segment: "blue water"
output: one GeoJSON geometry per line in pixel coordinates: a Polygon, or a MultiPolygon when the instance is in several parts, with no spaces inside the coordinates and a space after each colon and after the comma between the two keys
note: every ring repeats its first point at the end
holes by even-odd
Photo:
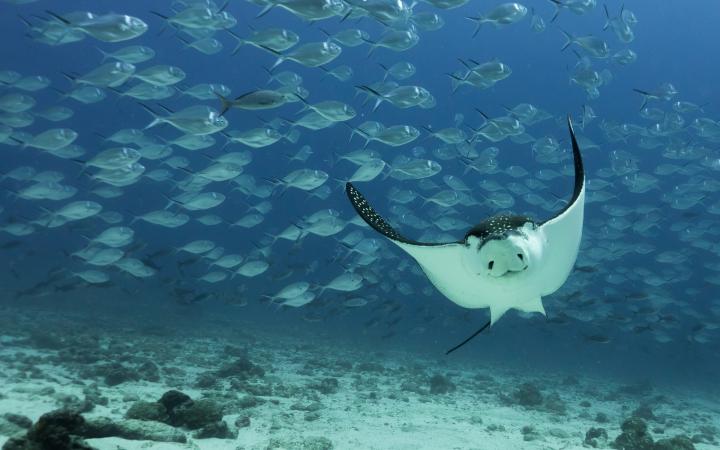
{"type": "MultiPolygon", "coordinates": [[[[637,17],[634,42],[623,44],[602,27],[606,20],[601,4],[580,16],[563,9],[553,23],[554,5],[546,1],[529,2],[548,25],[542,34],[530,30],[530,14],[518,23],[499,28],[487,25],[473,38],[474,24],[464,18],[490,9],[496,4],[473,2],[454,10],[440,10],[421,2],[414,11],[435,11],[447,22],[440,31],[420,31],[420,44],[402,53],[380,48],[368,55],[368,45],[345,49],[328,67],[352,66],[355,75],[346,83],[287,60],[274,71],[290,70],[302,76],[310,104],[332,99],[352,105],[359,114],[347,124],[354,127],[366,120],[412,125],[422,131],[418,141],[396,148],[373,142],[369,146],[390,163],[397,155],[433,157],[432,150],[441,145],[420,127],[452,127],[455,115],[463,114],[463,130],[483,124],[477,108],[493,118],[507,114],[503,108],[530,102],[554,118],[525,128],[532,137],[554,136],[565,151],[570,147],[563,119],[568,113],[579,123],[582,105],[590,105],[598,117],[578,134],[598,145],[583,151],[588,181],[605,179],[611,200],[586,204],[584,239],[578,261],[593,272],[574,271],[563,289],[544,299],[547,318],[509,313],[488,332],[447,358],[614,375],[626,379],[648,378],[697,385],[711,384],[718,378],[718,286],[705,279],[717,274],[718,244],[696,247],[694,241],[714,242],[720,230],[718,216],[707,211],[717,200],[718,141],[698,136],[691,124],[699,116],[718,121],[717,5],[709,1],[636,2],[627,5],[637,17]],[[600,124],[636,124],[648,131],[655,121],[640,118],[641,98],[633,88],[651,91],[667,81],[680,92],[670,100],[653,100],[647,105],[672,113],[672,102],[681,100],[703,105],[703,111],[683,114],[685,129],[659,138],[658,148],[640,148],[636,133],[623,141],[611,141],[600,124]],[[560,28],[575,35],[592,34],[606,40],[612,53],[628,47],[639,55],[636,63],[623,67],[607,59],[591,59],[594,70],[610,69],[613,79],[594,100],[569,79],[578,57],[569,50],[560,51],[564,41],[560,28]],[[415,76],[399,82],[428,88],[438,102],[434,108],[399,109],[385,102],[374,113],[355,87],[382,79],[381,66],[409,60],[418,68],[415,76]],[[620,175],[599,176],[617,149],[628,153],[640,172],[652,174],[659,164],[675,164],[687,170],[658,177],[658,187],[640,195],[627,190],[620,175]],[[463,68],[457,58],[482,62],[496,58],[512,68],[512,75],[486,90],[463,86],[453,94],[447,74],[463,68]],[[630,228],[607,234],[610,216],[600,208],[605,204],[635,209],[645,204],[659,208],[660,220],[650,233],[640,235],[630,228]],[[692,192],[704,192],[704,198],[686,210],[672,209],[663,196],[689,184],[692,192]],[[675,140],[701,148],[701,157],[689,160],[664,159],[662,149],[675,140]],[[661,277],[661,286],[651,286],[631,270],[643,268],[661,277]],[[656,255],[673,250],[684,256],[675,263],[658,263],[656,255]],[[621,249],[641,242],[655,249],[644,255],[621,249]],[[594,258],[593,249],[609,248],[611,241],[617,253],[594,258]],[[607,342],[588,340],[588,336],[603,335],[607,342]],[[663,299],[652,305],[648,297],[663,299]]],[[[19,242],[2,251],[2,302],[15,308],[38,307],[83,313],[106,320],[114,314],[162,321],[168,309],[201,320],[214,313],[278,330],[302,330],[350,345],[378,349],[417,351],[438,357],[487,321],[487,310],[465,310],[449,302],[419,274],[408,257],[367,227],[364,236],[381,239],[382,248],[372,266],[360,268],[337,239],[358,228],[352,223],[334,237],[307,236],[295,245],[281,239],[268,248],[269,271],[253,279],[237,277],[213,284],[198,279],[210,270],[206,261],[198,261],[179,271],[176,264],[189,255],[161,254],[152,261],[160,269],[153,277],[138,279],[113,267],[97,268],[111,275],[110,287],[91,287],[67,273],[29,295],[18,294],[49,279],[58,267],[74,271],[91,268],[70,254],[86,246],[84,235],[93,236],[110,226],[94,217],[53,229],[40,228],[23,238],[0,233],[0,243],[19,242]],[[308,305],[295,309],[269,304],[264,297],[295,281],[309,281],[314,290],[349,270],[367,271],[380,281],[349,293],[326,291],[308,305]],[[173,289],[179,286],[205,298],[186,305],[173,289]],[[371,300],[364,308],[346,309],[341,302],[354,296],[371,300]],[[393,288],[400,281],[408,282],[413,292],[406,295],[393,288]],[[384,279],[391,289],[380,289],[384,279]]],[[[39,118],[23,131],[35,134],[59,125],[79,132],[77,143],[87,150],[82,160],[112,145],[101,139],[122,128],[144,128],[152,119],[135,100],[108,92],[106,100],[87,106],[59,96],[72,85],[61,73],[84,74],[101,64],[100,47],[108,52],[134,43],[154,48],[157,57],[137,65],[170,64],[182,68],[188,76],[178,86],[220,82],[231,88],[234,96],[268,86],[266,69],[276,57],[249,45],[230,55],[234,42],[223,30],[214,34],[226,47],[216,56],[184,48],[175,30],[149,11],[171,13],[167,2],[152,1],[51,3],[41,1],[24,5],[0,4],[0,68],[51,78],[53,88],[31,93],[39,107],[60,104],[74,109],[74,117],[55,125],[39,118]],[[76,10],[123,13],[140,18],[150,26],[145,34],[125,43],[102,43],[88,36],[80,42],[51,47],[29,39],[20,16],[34,22],[48,20],[46,8],[60,14],[76,10]]],[[[274,209],[252,230],[220,224],[209,228],[193,220],[175,230],[135,221],[135,243],[145,244],[131,255],[141,259],[197,239],[211,239],[231,253],[248,255],[267,244],[266,233],[275,234],[319,209],[335,209],[345,221],[356,215],[337,180],[347,179],[357,167],[336,157],[363,146],[343,123],[321,131],[302,130],[297,144],[282,141],[263,149],[250,149],[254,161],[244,169],[262,183],[303,167],[327,171],[332,192],[325,201],[297,189],[277,190],[270,199],[274,209]],[[306,163],[286,160],[304,144],[315,152],[306,163]]],[[[88,192],[101,185],[82,173],[79,165],[9,141],[2,147],[1,172],[23,165],[65,173],[64,183],[80,189],[72,199],[101,202],[104,211],[120,211],[127,227],[135,215],[166,207],[165,195],[178,195],[170,183],[144,179],[123,189],[122,197],[104,200],[88,192]]],[[[351,27],[363,29],[375,40],[386,27],[370,18],[341,21],[339,17],[309,23],[278,7],[258,19],[259,7],[246,2],[230,2],[225,10],[238,20],[233,32],[246,37],[252,28],[284,27],[299,33],[302,43],[326,39],[321,29],[333,33],[351,27]]],[[[513,179],[503,173],[463,175],[462,158],[441,161],[442,171],[430,179],[441,187],[444,174],[462,176],[479,202],[488,193],[477,186],[479,181],[524,182],[540,169],[561,169],[535,160],[529,144],[514,144],[509,138],[494,144],[481,139],[473,145],[478,151],[497,145],[499,170],[518,164],[531,172],[526,178],[513,179]]],[[[23,200],[9,194],[2,199],[1,223],[28,222],[64,202],[23,200]]],[[[246,130],[278,118],[297,119],[299,102],[276,109],[258,112],[229,110],[227,130],[246,130]]],[[[419,191],[420,182],[381,177],[358,185],[380,213],[391,217],[387,194],[393,186],[419,191]]],[[[228,195],[225,203],[209,211],[233,222],[260,200],[233,190],[230,182],[219,182],[207,188],[228,195]]],[[[190,158],[190,170],[204,169],[210,156],[249,149],[238,144],[223,149],[224,138],[216,134],[217,145],[197,153],[174,147],[173,154],[190,158]]],[[[457,207],[458,217],[472,224],[501,211],[488,203],[470,208],[457,207]]],[[[549,181],[541,197],[569,199],[573,181],[566,176],[549,181]]],[[[198,103],[220,109],[219,101],[201,101],[180,95],[158,102],[174,111],[198,103]]],[[[542,218],[551,214],[516,196],[512,211],[542,218]]],[[[145,131],[149,135],[172,139],[181,134],[165,124],[145,131]]],[[[430,209],[417,200],[408,205],[418,217],[431,221],[430,209]]],[[[14,191],[28,184],[4,178],[1,187],[14,191]]],[[[416,239],[422,232],[396,223],[403,234],[416,239]]],[[[160,161],[140,161],[150,170],[162,166],[160,161]]],[[[623,2],[609,1],[607,6],[614,15],[623,2]]],[[[627,217],[631,222],[643,218],[634,211],[627,217]]],[[[175,170],[175,181],[188,175],[175,170]]],[[[186,212],[193,218],[206,213],[186,212]]]]}

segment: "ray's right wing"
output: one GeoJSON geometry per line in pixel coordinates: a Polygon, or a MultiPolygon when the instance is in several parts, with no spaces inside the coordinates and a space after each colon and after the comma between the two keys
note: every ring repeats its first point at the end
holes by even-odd
{"type": "Polygon", "coordinates": [[[365,198],[351,183],[346,183],[346,194],[358,214],[368,225],[400,247],[417,261],[433,284],[444,293],[443,286],[452,282],[447,274],[453,274],[452,278],[465,273],[462,263],[462,250],[466,248],[464,242],[438,243],[424,243],[408,239],[399,234],[387,221],[378,214],[365,198]]]}

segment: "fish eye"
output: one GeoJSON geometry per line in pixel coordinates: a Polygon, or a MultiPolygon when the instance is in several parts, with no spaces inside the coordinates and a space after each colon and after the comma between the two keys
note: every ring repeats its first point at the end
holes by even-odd
{"type": "Polygon", "coordinates": [[[517,257],[522,261],[524,258],[522,254],[517,254],[517,257]]]}
{"type": "Polygon", "coordinates": [[[488,270],[492,270],[494,265],[494,261],[490,261],[488,264],[488,270]]]}

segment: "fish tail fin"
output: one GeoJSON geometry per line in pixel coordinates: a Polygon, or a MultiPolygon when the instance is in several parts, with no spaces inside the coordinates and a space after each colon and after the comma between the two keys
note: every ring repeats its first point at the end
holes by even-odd
{"type": "MultiPolygon", "coordinates": [[[[24,24],[28,29],[29,32],[32,31],[33,25],[28,19],[23,16],[19,14],[17,14],[17,16],[24,24]]],[[[30,37],[27,35],[26,35],[26,36],[30,37]]]]}
{"type": "Polygon", "coordinates": [[[107,59],[112,57],[111,54],[98,47],[95,48],[101,53],[102,57],[101,61],[100,62],[101,64],[105,62],[107,59]]]}
{"type": "Polygon", "coordinates": [[[60,95],[60,98],[57,100],[63,100],[69,97],[69,93],[53,87],[50,87],[50,89],[54,91],[58,94],[60,95]]]}
{"type": "Polygon", "coordinates": [[[466,16],[466,19],[473,21],[476,25],[476,27],[474,31],[472,36],[473,38],[477,36],[482,27],[482,24],[484,20],[485,19],[481,16],[476,17],[466,16]]]}
{"type": "Polygon", "coordinates": [[[66,72],[61,72],[62,75],[66,78],[73,83],[75,83],[77,79],[77,77],[70,74],[66,72]]]}
{"type": "Polygon", "coordinates": [[[53,12],[49,10],[45,10],[46,13],[58,20],[66,25],[71,25],[71,22],[66,19],[58,14],[53,12]]]}
{"type": "Polygon", "coordinates": [[[151,10],[150,13],[163,19],[167,21],[168,19],[169,21],[169,17],[158,12],[154,11],[151,10]]]}
{"type": "Polygon", "coordinates": [[[256,18],[259,18],[267,14],[270,10],[274,8],[275,4],[276,3],[271,3],[267,5],[256,15],[256,18]]]}
{"type": "Polygon", "coordinates": [[[610,17],[607,5],[605,4],[603,4],[603,6],[606,18],[606,21],[602,29],[604,32],[610,25],[610,17]]]}
{"type": "Polygon", "coordinates": [[[574,42],[575,38],[569,33],[559,28],[559,31],[563,34],[566,39],[566,41],[561,49],[561,52],[565,50],[574,42]]]}
{"type": "Polygon", "coordinates": [[[374,112],[378,109],[383,100],[383,96],[377,91],[369,87],[369,86],[364,85],[362,86],[358,86],[358,88],[375,97],[375,103],[372,110],[374,112]]]}
{"type": "Polygon", "coordinates": [[[87,165],[87,161],[84,161],[80,159],[71,159],[71,161],[81,166],[81,169],[76,178],[80,178],[81,176],[86,174],[86,170],[90,167],[87,165]]]}
{"type": "Polygon", "coordinates": [[[641,110],[644,109],[648,102],[650,94],[651,96],[652,94],[650,93],[633,87],[633,91],[638,93],[642,95],[643,96],[643,100],[641,105],[639,109],[641,110]]]}
{"type": "Polygon", "coordinates": [[[236,55],[239,50],[242,46],[246,44],[246,41],[236,34],[231,30],[226,28],[225,31],[230,34],[232,38],[236,40],[236,45],[232,52],[231,51],[231,55],[236,55]]]}
{"type": "Polygon", "coordinates": [[[168,201],[168,204],[162,209],[166,210],[170,208],[170,206],[175,205],[173,204],[183,206],[183,203],[179,201],[175,200],[171,198],[167,195],[163,193],[160,194],[168,201]]]}
{"type": "Polygon", "coordinates": [[[560,12],[560,6],[561,4],[559,0],[548,0],[554,5],[555,9],[554,13],[550,21],[550,23],[554,23],[558,16],[560,12]]]}
{"type": "Polygon", "coordinates": [[[384,74],[382,80],[383,81],[384,81],[388,78],[389,74],[389,70],[384,64],[380,63],[378,63],[383,70],[384,70],[384,74]]]}
{"type": "Polygon", "coordinates": [[[293,144],[297,143],[300,137],[300,131],[296,128],[292,128],[284,137],[284,139],[293,144]]]}
{"type": "Polygon", "coordinates": [[[320,27],[318,28],[328,39],[328,41],[332,40],[332,36],[329,32],[324,29],[320,27]]]}
{"type": "Polygon", "coordinates": [[[452,93],[455,93],[460,86],[462,85],[464,80],[461,79],[452,74],[448,74],[449,77],[450,75],[451,81],[451,89],[452,93]]]}
{"type": "MultiPolygon", "coordinates": [[[[13,202],[20,198],[20,192],[16,190],[9,188],[4,187],[6,188],[1,188],[7,191],[7,196],[11,198],[13,202]]],[[[4,180],[8,176],[4,173],[1,178],[0,176],[0,181],[4,180]]]]}
{"type": "Polygon", "coordinates": [[[370,47],[366,56],[369,57],[374,51],[377,47],[377,43],[369,39],[363,38],[361,38],[361,40],[369,45],[370,47]]]}
{"type": "Polygon", "coordinates": [[[278,56],[278,57],[271,67],[270,66],[270,70],[272,70],[274,69],[285,61],[285,58],[282,56],[278,56]]]}
{"type": "MultiPolygon", "coordinates": [[[[478,108],[474,108],[486,121],[490,121],[490,119],[488,115],[478,108]]],[[[476,131],[475,129],[474,131],[476,131]]]]}
{"type": "Polygon", "coordinates": [[[225,143],[224,144],[221,148],[221,150],[223,150],[229,145],[232,143],[233,143],[232,138],[229,134],[223,131],[221,133],[225,139],[225,143]]]}
{"type": "MultiPolygon", "coordinates": [[[[261,65],[262,70],[269,76],[268,80],[266,84],[271,84],[274,79],[274,77],[272,71],[266,67],[262,66],[261,65]]],[[[296,93],[295,95],[297,95],[296,93]]]]}
{"type": "Polygon", "coordinates": [[[389,170],[383,172],[381,180],[385,180],[391,176],[394,171],[394,169],[388,164],[386,164],[386,166],[389,170]]]}
{"type": "Polygon", "coordinates": [[[335,180],[339,185],[340,188],[344,188],[344,187],[349,181],[350,180],[345,180],[338,178],[334,178],[334,182],[335,180]]]}
{"type": "Polygon", "coordinates": [[[219,115],[222,116],[232,107],[232,101],[215,91],[212,92],[218,97],[218,98],[221,102],[221,110],[219,115]]]}
{"type": "Polygon", "coordinates": [[[141,215],[133,211],[128,209],[129,210],[125,210],[132,216],[131,222],[130,220],[130,225],[134,224],[137,221],[141,219],[141,215]]]}
{"type": "Polygon", "coordinates": [[[118,89],[114,87],[107,86],[107,90],[108,89],[117,95],[119,96],[117,97],[121,97],[125,94],[123,92],[118,89]]]}
{"type": "Polygon", "coordinates": [[[153,127],[161,123],[162,119],[158,116],[158,114],[146,105],[142,103],[139,103],[141,107],[142,107],[152,116],[153,120],[143,129],[148,129],[153,127]]]}
{"type": "Polygon", "coordinates": [[[184,44],[183,47],[184,50],[189,48],[193,44],[188,39],[178,34],[177,34],[174,36],[184,44]]]}

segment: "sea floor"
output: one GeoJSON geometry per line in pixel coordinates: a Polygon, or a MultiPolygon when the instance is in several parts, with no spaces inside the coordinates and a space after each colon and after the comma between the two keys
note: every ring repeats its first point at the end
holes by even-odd
{"type": "Polygon", "coordinates": [[[86,423],[67,432],[96,449],[398,449],[556,449],[609,448],[625,427],[625,442],[658,441],[684,435],[690,440],[661,441],[668,445],[642,448],[683,449],[690,443],[697,449],[720,449],[720,403],[705,393],[642,382],[630,383],[544,370],[528,373],[491,364],[449,363],[445,359],[409,352],[374,350],[317,337],[293,335],[220,319],[211,327],[128,325],[53,312],[33,312],[4,308],[0,322],[0,446],[12,436],[25,436],[30,421],[59,408],[80,413],[86,423]]]}

